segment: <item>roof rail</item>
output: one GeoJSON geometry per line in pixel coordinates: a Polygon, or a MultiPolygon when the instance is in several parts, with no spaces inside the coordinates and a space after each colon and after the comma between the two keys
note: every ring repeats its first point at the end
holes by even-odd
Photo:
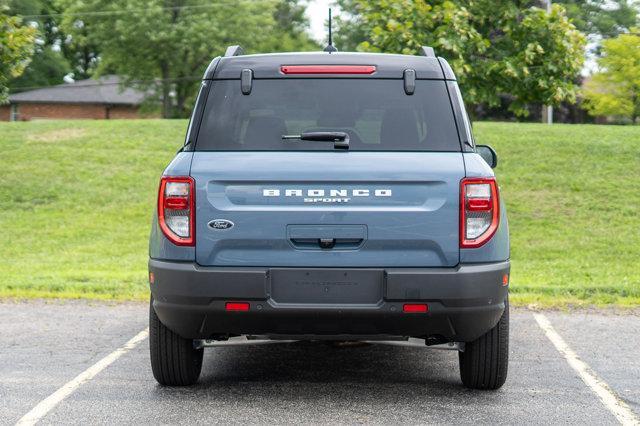
{"type": "Polygon", "coordinates": [[[428,46],[422,46],[421,49],[420,54],[421,56],[432,57],[436,57],[435,52],[433,48],[428,46]]]}
{"type": "Polygon", "coordinates": [[[240,56],[244,54],[244,51],[242,47],[238,45],[230,45],[232,46],[228,46],[226,50],[224,55],[225,57],[240,56]]]}

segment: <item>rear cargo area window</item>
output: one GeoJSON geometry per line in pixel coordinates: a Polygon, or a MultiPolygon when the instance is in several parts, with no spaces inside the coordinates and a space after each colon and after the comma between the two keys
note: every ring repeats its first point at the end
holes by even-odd
{"type": "Polygon", "coordinates": [[[282,136],[321,131],[336,131],[349,133],[350,151],[461,151],[450,102],[444,81],[417,80],[415,94],[409,96],[404,93],[403,80],[359,79],[288,79],[254,79],[250,96],[242,94],[239,80],[219,80],[212,83],[196,145],[198,151],[322,150],[333,151],[333,144],[324,142],[282,140],[282,136]]]}

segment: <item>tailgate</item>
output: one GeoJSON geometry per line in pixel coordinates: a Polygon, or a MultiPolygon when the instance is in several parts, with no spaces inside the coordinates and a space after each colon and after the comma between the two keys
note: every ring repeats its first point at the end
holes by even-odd
{"type": "Polygon", "coordinates": [[[459,260],[459,184],[464,175],[463,154],[452,152],[194,152],[191,174],[196,183],[196,260],[198,264],[209,266],[333,267],[438,267],[455,266],[459,260]]]}

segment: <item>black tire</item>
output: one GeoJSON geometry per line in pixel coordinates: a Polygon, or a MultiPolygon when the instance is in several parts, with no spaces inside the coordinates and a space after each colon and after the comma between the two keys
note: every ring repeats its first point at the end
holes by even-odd
{"type": "Polygon", "coordinates": [[[150,302],[149,321],[149,338],[151,363],[153,374],[159,384],[169,386],[185,386],[195,384],[200,376],[204,349],[194,349],[193,340],[183,338],[169,329],[159,320],[151,303],[150,302]]]}
{"type": "Polygon", "coordinates": [[[499,389],[506,382],[508,367],[509,335],[509,305],[508,298],[505,302],[505,309],[497,325],[485,334],[472,342],[466,343],[464,352],[459,352],[459,361],[461,378],[464,386],[472,389],[491,390],[499,389]]]}

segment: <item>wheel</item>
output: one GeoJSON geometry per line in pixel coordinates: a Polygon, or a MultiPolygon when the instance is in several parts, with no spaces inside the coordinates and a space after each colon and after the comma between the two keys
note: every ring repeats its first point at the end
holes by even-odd
{"type": "Polygon", "coordinates": [[[505,302],[505,309],[497,325],[485,334],[474,341],[466,343],[464,352],[459,352],[459,361],[461,378],[464,386],[473,389],[493,390],[498,389],[505,383],[507,375],[508,365],[509,319],[509,306],[508,298],[505,302]]]}
{"type": "Polygon", "coordinates": [[[160,385],[175,386],[184,386],[194,384],[198,379],[201,371],[204,349],[194,349],[193,340],[183,338],[166,327],[159,319],[156,314],[152,303],[150,303],[149,318],[149,338],[151,365],[154,377],[160,385]]]}

